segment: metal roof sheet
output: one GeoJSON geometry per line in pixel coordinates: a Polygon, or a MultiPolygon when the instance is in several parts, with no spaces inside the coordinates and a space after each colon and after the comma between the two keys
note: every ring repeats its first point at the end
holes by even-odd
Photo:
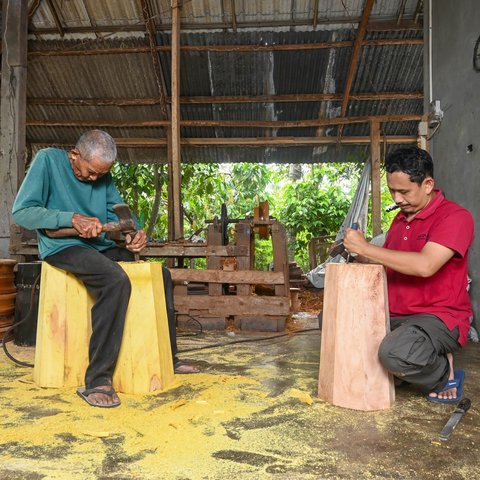
{"type": "MultiPolygon", "coordinates": [[[[163,127],[135,126],[135,122],[163,119],[160,104],[119,105],[98,103],[93,105],[37,104],[32,99],[158,99],[158,80],[155,75],[150,51],[94,55],[81,53],[103,48],[120,49],[149,47],[141,3],[121,0],[51,0],[64,32],[62,37],[49,2],[41,2],[32,19],[29,52],[50,51],[50,55],[30,55],[28,62],[27,91],[27,119],[38,122],[27,127],[27,141],[35,148],[48,143],[73,144],[85,127],[73,122],[110,123],[105,128],[119,139],[160,139],[166,137],[163,127]],[[58,55],[63,50],[77,50],[79,55],[58,55]]],[[[236,0],[232,3],[213,0],[196,0],[182,2],[182,46],[198,47],[208,45],[267,46],[300,45],[298,50],[202,51],[181,50],[180,59],[181,97],[254,96],[322,94],[344,94],[353,48],[349,46],[305,49],[305,45],[332,42],[354,42],[364,0],[319,0],[316,18],[312,0],[236,0]]],[[[362,45],[356,73],[353,78],[352,93],[419,92],[423,90],[423,46],[416,44],[362,45]]],[[[181,120],[249,121],[253,120],[276,121],[311,120],[341,116],[341,98],[336,100],[218,103],[181,103],[181,120]]],[[[273,161],[299,163],[340,157],[340,152],[365,151],[365,146],[267,146],[245,147],[207,146],[182,148],[182,159],[189,162],[232,161],[273,161]]],[[[181,133],[184,138],[251,138],[267,136],[292,137],[315,137],[317,128],[313,127],[276,128],[218,126],[182,126],[181,133]]],[[[402,100],[349,100],[346,116],[422,113],[424,100],[417,98],[402,100]]],[[[171,45],[171,0],[147,0],[157,31],[157,45],[171,45]]],[[[411,20],[417,12],[420,0],[406,0],[403,15],[396,0],[376,0],[371,16],[372,20],[399,20],[401,15],[411,20]]],[[[119,149],[120,161],[139,162],[166,161],[165,147],[123,147],[119,149]]],[[[367,30],[367,41],[422,40],[422,30],[391,27],[379,30],[367,30]]],[[[386,135],[416,135],[416,122],[384,122],[381,132],[386,135]]],[[[168,98],[171,94],[171,52],[159,51],[158,57],[168,98]]],[[[343,136],[369,136],[369,124],[354,124],[344,126],[343,136]]],[[[322,135],[336,137],[339,129],[336,125],[323,129],[322,135]]]]}

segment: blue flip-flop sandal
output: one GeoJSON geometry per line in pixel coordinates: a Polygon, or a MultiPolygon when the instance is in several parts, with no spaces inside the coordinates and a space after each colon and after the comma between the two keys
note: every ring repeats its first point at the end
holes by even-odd
{"type": "Polygon", "coordinates": [[[427,400],[434,403],[450,404],[459,402],[461,400],[463,392],[463,386],[464,382],[465,374],[463,370],[454,370],[454,380],[449,380],[445,386],[440,392],[435,392],[438,394],[453,388],[457,388],[457,394],[455,398],[446,399],[448,398],[431,397],[430,394],[426,396],[427,400]]]}

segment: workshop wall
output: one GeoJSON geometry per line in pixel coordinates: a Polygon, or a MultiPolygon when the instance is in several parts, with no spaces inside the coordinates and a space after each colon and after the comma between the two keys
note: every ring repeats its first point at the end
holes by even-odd
{"type": "Polygon", "coordinates": [[[432,91],[430,96],[428,68],[428,21],[429,17],[428,2],[425,2],[425,46],[426,58],[425,97],[426,109],[430,100],[439,100],[441,109],[445,113],[440,126],[432,139],[431,151],[435,162],[435,175],[437,183],[444,191],[447,197],[468,208],[474,216],[477,234],[470,255],[471,296],[478,328],[480,324],[480,151],[480,56],[477,60],[478,72],[474,66],[475,45],[480,35],[480,10],[478,0],[461,0],[454,2],[450,0],[437,0],[432,3],[432,77],[431,81],[432,91]]]}

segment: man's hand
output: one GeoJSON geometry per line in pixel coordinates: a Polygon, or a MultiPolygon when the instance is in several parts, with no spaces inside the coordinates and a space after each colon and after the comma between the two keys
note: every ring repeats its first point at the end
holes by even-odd
{"type": "Polygon", "coordinates": [[[72,217],[72,225],[82,238],[94,238],[99,236],[102,232],[102,224],[98,218],[94,217],[90,217],[78,214],[74,214],[72,217]]]}
{"type": "Polygon", "coordinates": [[[139,230],[132,234],[127,233],[125,237],[126,239],[126,248],[133,253],[137,253],[141,251],[146,245],[147,241],[147,236],[143,230],[139,230]]]}
{"type": "Polygon", "coordinates": [[[366,240],[362,231],[349,228],[346,228],[343,242],[346,249],[351,253],[363,255],[364,253],[365,246],[368,246],[368,242],[366,240]]]}

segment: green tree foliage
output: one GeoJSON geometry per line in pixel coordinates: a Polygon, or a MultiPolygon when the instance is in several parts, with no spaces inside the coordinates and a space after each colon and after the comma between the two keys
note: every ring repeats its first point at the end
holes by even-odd
{"type": "Polygon", "coordinates": [[[294,243],[294,251],[295,259],[304,269],[308,269],[308,244],[312,237],[327,235],[333,235],[337,233],[349,209],[360,174],[360,167],[354,164],[332,164],[313,165],[304,175],[302,179],[285,184],[279,193],[276,209],[277,216],[286,226],[294,243]]]}
{"type": "MultiPolygon", "coordinates": [[[[329,163],[304,166],[295,170],[296,180],[290,180],[290,169],[288,165],[242,164],[186,164],[182,165],[182,201],[184,212],[185,238],[195,233],[205,236],[206,221],[221,216],[222,203],[226,205],[229,218],[243,218],[253,216],[253,210],[261,201],[268,200],[270,209],[270,214],[285,225],[289,234],[291,250],[297,262],[304,270],[308,269],[308,243],[312,237],[336,234],[346,215],[357,186],[363,165],[358,163],[329,163]]],[[[167,239],[167,189],[168,181],[166,165],[152,165],[116,164],[113,171],[116,183],[125,200],[131,207],[150,236],[155,239],[167,239]]],[[[271,242],[255,241],[256,269],[266,269],[272,260],[271,242]]],[[[388,190],[384,184],[382,194],[383,204],[391,203],[388,190]]],[[[384,217],[385,226],[389,225],[393,213],[384,217]]],[[[229,225],[231,239],[234,227],[233,223],[229,225]]]]}

